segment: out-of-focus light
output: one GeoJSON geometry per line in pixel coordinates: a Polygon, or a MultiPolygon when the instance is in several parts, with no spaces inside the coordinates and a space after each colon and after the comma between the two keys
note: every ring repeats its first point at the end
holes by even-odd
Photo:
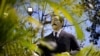
{"type": "Polygon", "coordinates": [[[27,7],[27,11],[30,16],[31,16],[33,12],[33,8],[29,7],[28,9],[27,7]]]}
{"type": "Polygon", "coordinates": [[[4,17],[6,18],[8,15],[8,13],[4,12],[4,17]]]}
{"type": "Polygon", "coordinates": [[[90,3],[88,4],[91,9],[93,9],[95,7],[90,3]]]}
{"type": "Polygon", "coordinates": [[[32,8],[28,8],[28,12],[32,12],[34,10],[32,8]]]}
{"type": "Polygon", "coordinates": [[[5,16],[8,16],[8,13],[4,13],[5,16]]]}

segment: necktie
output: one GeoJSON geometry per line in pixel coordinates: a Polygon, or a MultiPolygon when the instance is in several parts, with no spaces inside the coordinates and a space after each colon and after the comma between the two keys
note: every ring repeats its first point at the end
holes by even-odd
{"type": "Polygon", "coordinates": [[[57,32],[55,32],[55,38],[57,38],[57,32]]]}
{"type": "Polygon", "coordinates": [[[55,32],[55,36],[54,36],[56,41],[58,41],[57,32],[55,32]]]}

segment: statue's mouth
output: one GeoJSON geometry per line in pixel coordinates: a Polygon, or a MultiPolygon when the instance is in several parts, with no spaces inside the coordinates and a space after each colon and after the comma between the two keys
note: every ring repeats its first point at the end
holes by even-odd
{"type": "Polygon", "coordinates": [[[52,23],[52,27],[54,25],[58,25],[54,23],[53,25],[52,23]]]}

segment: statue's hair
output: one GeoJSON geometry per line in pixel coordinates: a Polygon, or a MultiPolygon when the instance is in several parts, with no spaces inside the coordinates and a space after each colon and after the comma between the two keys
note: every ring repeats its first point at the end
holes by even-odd
{"type": "Polygon", "coordinates": [[[53,14],[52,16],[51,14],[51,18],[55,16],[59,16],[59,21],[62,23],[64,23],[64,17],[61,17],[63,16],[53,14]]]}

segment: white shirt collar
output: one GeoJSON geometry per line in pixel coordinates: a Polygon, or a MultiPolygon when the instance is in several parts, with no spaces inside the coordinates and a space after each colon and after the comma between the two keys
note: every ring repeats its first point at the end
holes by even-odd
{"type": "MultiPolygon", "coordinates": [[[[62,30],[61,28],[57,33],[57,37],[59,37],[60,33],[62,30]]],[[[53,31],[53,35],[55,36],[55,31],[53,31]]]]}

